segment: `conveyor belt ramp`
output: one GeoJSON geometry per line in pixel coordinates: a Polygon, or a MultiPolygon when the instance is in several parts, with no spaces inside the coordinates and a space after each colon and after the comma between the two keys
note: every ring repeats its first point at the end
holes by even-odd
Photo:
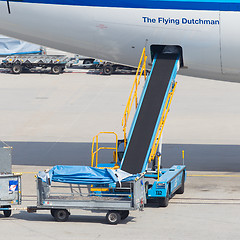
{"type": "Polygon", "coordinates": [[[146,170],[147,165],[154,142],[164,109],[165,104],[168,99],[168,95],[172,88],[176,76],[179,58],[179,54],[156,54],[154,58],[152,69],[146,82],[133,120],[128,137],[128,142],[124,154],[120,168],[125,171],[132,174],[140,173],[146,170]]]}

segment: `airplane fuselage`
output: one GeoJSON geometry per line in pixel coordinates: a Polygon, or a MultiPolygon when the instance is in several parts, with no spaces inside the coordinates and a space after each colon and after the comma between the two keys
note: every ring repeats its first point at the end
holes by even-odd
{"type": "MultiPolygon", "coordinates": [[[[11,15],[7,10],[6,1],[0,1],[0,33],[6,35],[39,44],[83,55],[107,60],[136,67],[143,47],[146,46],[147,55],[150,55],[150,49],[151,45],[168,46],[177,46],[181,48],[184,66],[191,70],[202,71],[224,74],[233,74],[240,75],[240,46],[240,29],[237,24],[240,20],[240,0],[235,0],[230,3],[225,1],[212,2],[198,1],[126,1],[112,1],[108,0],[100,2],[96,0],[91,1],[67,0],[48,0],[10,2],[11,15]]],[[[149,64],[152,58],[147,58],[149,64]]]]}

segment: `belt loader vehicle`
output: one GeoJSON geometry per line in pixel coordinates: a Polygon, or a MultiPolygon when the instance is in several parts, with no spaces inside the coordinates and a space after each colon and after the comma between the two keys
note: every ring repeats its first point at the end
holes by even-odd
{"type": "MultiPolygon", "coordinates": [[[[145,51],[143,51],[133,86],[127,104],[122,122],[124,134],[124,139],[120,146],[124,145],[122,152],[122,158],[118,158],[119,154],[117,140],[115,150],[115,162],[111,164],[98,164],[98,152],[104,148],[98,148],[98,142],[93,142],[92,149],[92,166],[103,168],[106,167],[120,168],[122,170],[132,174],[141,173],[145,173],[144,177],[145,181],[146,195],[147,199],[153,199],[158,201],[160,207],[166,207],[170,198],[176,194],[182,194],[184,191],[184,185],[186,177],[186,169],[185,165],[175,165],[169,168],[161,169],[161,153],[158,149],[161,144],[160,140],[162,136],[163,129],[170,107],[172,99],[177,83],[175,80],[179,64],[179,54],[173,53],[155,53],[151,73],[146,78],[146,67],[144,67],[144,61],[146,61],[145,51]],[[127,138],[126,133],[127,121],[134,101],[136,105],[136,110],[127,138]],[[139,102],[137,102],[137,89],[143,71],[146,79],[139,102]]],[[[97,134],[96,140],[99,138],[97,134]]]]}

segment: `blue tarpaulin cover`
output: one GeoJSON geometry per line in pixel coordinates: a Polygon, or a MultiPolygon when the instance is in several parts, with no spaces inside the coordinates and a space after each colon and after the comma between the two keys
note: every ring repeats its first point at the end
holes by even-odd
{"type": "Polygon", "coordinates": [[[30,43],[12,38],[7,37],[2,35],[0,35],[0,55],[6,55],[21,54],[25,54],[40,53],[41,51],[41,47],[38,45],[30,43]]]}
{"type": "Polygon", "coordinates": [[[38,177],[40,177],[45,182],[47,177],[51,180],[49,181],[66,183],[81,184],[110,184],[110,183],[130,181],[134,180],[137,176],[138,175],[132,175],[125,172],[121,170],[103,169],[95,168],[87,166],[71,166],[57,165],[52,168],[49,172],[39,172],[38,177]]]}

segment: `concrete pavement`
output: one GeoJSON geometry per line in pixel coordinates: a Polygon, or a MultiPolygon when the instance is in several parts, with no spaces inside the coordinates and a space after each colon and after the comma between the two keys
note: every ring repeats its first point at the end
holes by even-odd
{"type": "MultiPolygon", "coordinates": [[[[202,239],[231,239],[236,240],[240,238],[239,224],[240,198],[240,173],[233,170],[239,169],[240,141],[240,130],[239,126],[240,112],[239,104],[240,100],[240,84],[178,76],[178,84],[164,132],[164,140],[163,159],[164,163],[181,163],[181,149],[185,148],[186,163],[189,167],[185,193],[174,197],[167,208],[157,208],[153,205],[145,208],[144,212],[132,212],[129,218],[117,226],[112,226],[105,224],[104,214],[99,214],[78,210],[73,210],[68,222],[62,223],[55,223],[48,211],[30,214],[25,211],[14,211],[12,218],[5,218],[0,214],[0,239],[58,239],[83,240],[100,239],[202,239]]],[[[18,172],[23,172],[23,207],[36,204],[36,192],[34,178],[36,172],[57,164],[90,164],[90,149],[92,137],[100,131],[115,131],[122,137],[121,120],[127,99],[134,76],[119,74],[108,76],[102,76],[98,74],[87,74],[81,71],[77,73],[65,73],[58,76],[35,73],[16,75],[0,73],[0,110],[1,114],[0,125],[1,139],[14,147],[13,154],[13,171],[18,172]]],[[[108,144],[112,144],[114,139],[103,137],[102,141],[108,144]]]]}

